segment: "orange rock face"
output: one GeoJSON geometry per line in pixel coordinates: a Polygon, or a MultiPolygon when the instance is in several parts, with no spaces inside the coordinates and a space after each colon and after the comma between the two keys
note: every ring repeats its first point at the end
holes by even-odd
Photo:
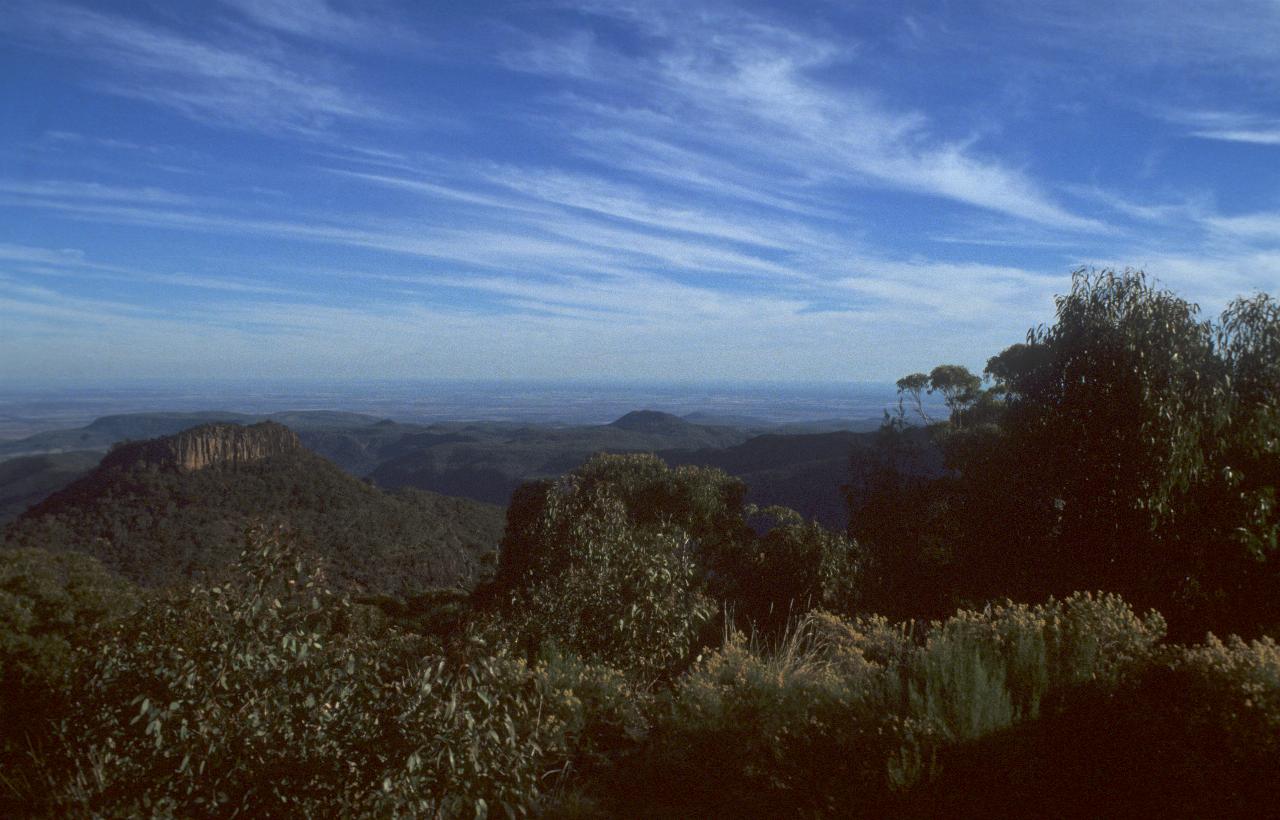
{"type": "Polygon", "coordinates": [[[238,466],[268,458],[301,450],[303,446],[296,434],[283,425],[268,421],[246,427],[234,424],[207,424],[184,431],[174,436],[121,446],[108,456],[109,461],[174,466],[183,471],[193,472],[215,465],[238,466]]]}

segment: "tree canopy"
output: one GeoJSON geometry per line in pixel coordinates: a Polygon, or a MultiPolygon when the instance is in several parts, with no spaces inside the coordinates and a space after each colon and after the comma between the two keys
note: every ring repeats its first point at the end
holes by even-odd
{"type": "MultiPolygon", "coordinates": [[[[1056,319],[987,361],[988,390],[965,369],[947,365],[932,370],[929,390],[941,390],[952,412],[950,421],[932,428],[953,472],[905,495],[902,487],[866,509],[901,502],[901,516],[922,525],[913,548],[888,544],[895,536],[883,528],[872,551],[922,554],[919,539],[931,540],[938,548],[918,570],[926,576],[945,565],[961,601],[1006,594],[1024,597],[1091,587],[1117,591],[1143,604],[1164,607],[1176,624],[1238,628],[1259,622],[1267,595],[1276,593],[1279,514],[1275,493],[1280,457],[1276,408],[1280,376],[1280,306],[1266,294],[1235,300],[1216,322],[1200,318],[1199,308],[1161,287],[1141,271],[1077,271],[1070,292],[1056,299],[1056,319]]],[[[923,385],[919,373],[898,383],[908,394],[923,385]]],[[[869,535],[869,520],[852,523],[854,534],[869,535]]]]}

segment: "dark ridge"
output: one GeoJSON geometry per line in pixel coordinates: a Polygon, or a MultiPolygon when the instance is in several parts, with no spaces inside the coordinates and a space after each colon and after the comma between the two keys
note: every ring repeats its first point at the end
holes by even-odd
{"type": "Polygon", "coordinates": [[[100,452],[88,451],[71,452],[19,457],[0,462],[0,529],[23,513],[27,509],[86,474],[97,466],[103,456],[100,452]]]}
{"type": "Polygon", "coordinates": [[[630,412],[611,423],[609,426],[625,430],[637,432],[666,432],[685,429],[694,425],[676,415],[663,412],[650,410],[639,410],[630,412]]]}
{"type": "Polygon", "coordinates": [[[149,438],[173,434],[185,428],[204,423],[239,423],[250,419],[246,415],[227,411],[203,411],[187,413],[136,413],[111,415],[99,417],[84,427],[85,431],[128,438],[149,438]]]}

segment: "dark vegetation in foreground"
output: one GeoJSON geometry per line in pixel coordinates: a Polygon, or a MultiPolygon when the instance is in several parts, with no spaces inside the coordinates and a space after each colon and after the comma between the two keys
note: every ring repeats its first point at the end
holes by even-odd
{"type": "Polygon", "coordinates": [[[953,415],[927,429],[948,457],[949,473],[933,480],[898,470],[893,458],[852,493],[851,533],[832,532],[782,508],[751,508],[742,482],[709,467],[670,467],[651,455],[600,456],[562,477],[522,486],[509,507],[496,574],[472,592],[375,599],[332,590],[341,567],[315,563],[286,531],[249,528],[238,563],[219,579],[149,592],[119,578],[86,554],[27,548],[0,552],[0,672],[6,718],[0,767],[4,814],[60,816],[382,816],[719,817],[1262,816],[1280,804],[1280,675],[1276,483],[1280,454],[1280,305],[1264,296],[1236,302],[1216,325],[1136,274],[1079,276],[1055,323],[990,362],[991,388],[958,367],[904,378],[902,414],[885,425],[885,447],[914,446],[905,419],[921,390],[942,391],[953,415]]]}

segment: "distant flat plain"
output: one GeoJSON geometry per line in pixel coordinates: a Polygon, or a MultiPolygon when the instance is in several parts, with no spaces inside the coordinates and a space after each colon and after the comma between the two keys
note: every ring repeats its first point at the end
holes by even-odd
{"type": "Polygon", "coordinates": [[[264,414],[293,410],[338,410],[366,414],[415,424],[454,421],[497,421],[558,425],[605,424],[635,409],[652,409],[687,417],[698,423],[745,427],[763,427],[810,422],[850,422],[850,429],[867,429],[879,421],[885,409],[896,405],[896,392],[893,384],[866,382],[834,384],[771,383],[720,383],[688,384],[503,381],[381,381],[330,383],[297,380],[285,382],[240,382],[142,383],[126,385],[75,384],[0,387],[0,439],[18,439],[43,431],[81,427],[102,416],[124,413],[221,410],[264,414]]]}

